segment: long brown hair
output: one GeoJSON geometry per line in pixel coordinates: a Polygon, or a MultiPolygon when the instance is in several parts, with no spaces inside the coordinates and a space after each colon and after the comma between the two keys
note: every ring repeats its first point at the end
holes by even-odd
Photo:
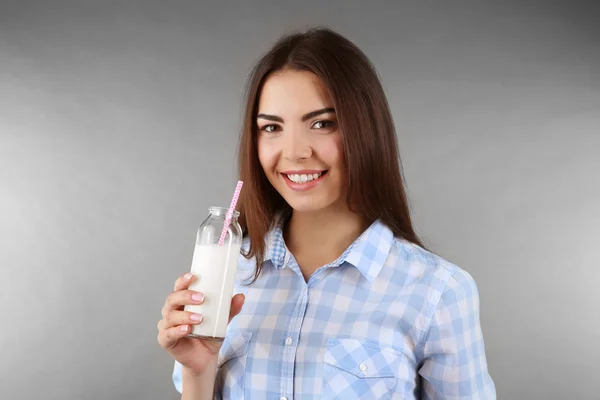
{"type": "Polygon", "coordinates": [[[419,246],[424,247],[413,229],[403,181],[396,134],[393,120],[385,94],[374,67],[362,51],[346,38],[327,28],[314,28],[305,32],[289,34],[279,39],[269,52],[263,55],[251,72],[246,88],[244,120],[238,156],[240,179],[244,181],[244,189],[239,199],[240,221],[245,236],[250,239],[250,247],[244,255],[248,258],[255,257],[256,265],[254,280],[258,278],[263,266],[266,248],[265,237],[271,228],[277,211],[290,208],[283,198],[269,183],[258,159],[256,114],[262,86],[269,75],[283,69],[310,71],[320,78],[328,89],[333,102],[341,132],[347,175],[348,196],[346,200],[353,210],[371,221],[380,220],[392,230],[395,236],[403,238],[419,246]]]}

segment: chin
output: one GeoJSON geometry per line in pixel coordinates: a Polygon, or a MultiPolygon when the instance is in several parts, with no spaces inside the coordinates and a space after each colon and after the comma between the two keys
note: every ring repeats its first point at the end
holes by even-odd
{"type": "Polygon", "coordinates": [[[319,211],[325,208],[327,208],[316,205],[312,205],[300,204],[301,205],[295,204],[290,204],[288,203],[294,212],[295,211],[301,213],[310,213],[319,211]]]}
{"type": "Polygon", "coordinates": [[[305,213],[317,212],[329,208],[335,203],[335,199],[330,201],[311,198],[302,199],[294,198],[290,198],[289,196],[285,199],[288,204],[293,210],[298,212],[305,213]]]}

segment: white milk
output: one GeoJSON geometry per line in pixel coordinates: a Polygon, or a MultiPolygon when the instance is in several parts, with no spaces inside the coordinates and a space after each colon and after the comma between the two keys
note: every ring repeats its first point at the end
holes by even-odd
{"type": "Polygon", "coordinates": [[[217,244],[196,244],[193,256],[191,271],[196,277],[188,289],[204,293],[205,299],[201,305],[185,305],[184,310],[203,315],[204,319],[200,324],[193,326],[190,336],[213,338],[224,338],[229,319],[230,307],[237,270],[237,266],[240,253],[241,244],[235,243],[226,243],[221,246],[217,244]]]}

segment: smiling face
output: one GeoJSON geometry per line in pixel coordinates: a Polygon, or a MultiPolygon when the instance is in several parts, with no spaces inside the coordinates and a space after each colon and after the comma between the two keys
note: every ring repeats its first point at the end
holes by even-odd
{"type": "Polygon", "coordinates": [[[258,136],[258,157],[262,167],[270,183],[295,211],[312,212],[343,205],[345,174],[342,142],[332,101],[325,86],[315,74],[305,71],[285,70],[272,75],[264,82],[259,101],[257,118],[258,136]]]}

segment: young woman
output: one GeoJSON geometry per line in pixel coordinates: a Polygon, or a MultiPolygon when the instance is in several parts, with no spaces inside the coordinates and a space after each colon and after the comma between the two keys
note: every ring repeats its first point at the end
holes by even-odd
{"type": "Polygon", "coordinates": [[[201,316],[182,311],[185,304],[201,304],[204,295],[186,289],[194,278],[187,274],[179,278],[162,311],[158,341],[176,360],[173,380],[185,399],[227,398],[238,399],[495,399],[495,386],[489,374],[479,317],[479,298],[476,284],[467,272],[426,250],[414,232],[403,185],[394,125],[384,91],[370,62],[354,44],[328,29],[316,29],[283,37],[258,63],[250,76],[239,157],[241,179],[245,182],[239,204],[241,224],[246,236],[245,252],[240,259],[238,279],[227,336],[222,344],[185,337],[192,325],[201,323],[201,316]]]}

